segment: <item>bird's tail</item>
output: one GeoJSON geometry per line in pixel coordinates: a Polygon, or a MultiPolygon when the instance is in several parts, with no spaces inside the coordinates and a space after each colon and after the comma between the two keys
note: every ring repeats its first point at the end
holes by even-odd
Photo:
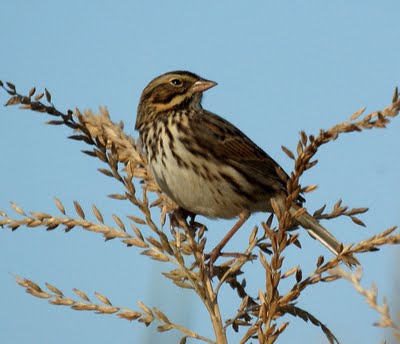
{"type": "MultiPolygon", "coordinates": [[[[297,217],[296,217],[295,221],[304,228],[306,229],[310,236],[319,241],[331,251],[335,254],[338,255],[340,251],[341,243],[326,229],[313,217],[307,212],[304,213],[297,217]]],[[[345,257],[343,257],[344,262],[350,267],[360,265],[359,261],[352,255],[348,255],[345,257]]],[[[301,207],[294,203],[290,210],[291,215],[294,215],[301,207]]],[[[283,198],[277,198],[278,204],[282,211],[284,210],[284,205],[283,198]]]]}

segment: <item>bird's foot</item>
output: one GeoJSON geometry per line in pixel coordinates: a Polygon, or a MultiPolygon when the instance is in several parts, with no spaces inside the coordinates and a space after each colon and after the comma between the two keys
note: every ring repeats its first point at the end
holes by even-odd
{"type": "Polygon", "coordinates": [[[216,270],[218,270],[214,266],[215,261],[221,256],[221,250],[217,247],[215,247],[209,254],[205,254],[204,257],[205,262],[208,261],[206,265],[210,279],[212,279],[216,274],[216,270]]]}
{"type": "MultiPolygon", "coordinates": [[[[171,229],[177,228],[178,227],[182,227],[181,223],[182,223],[183,220],[185,222],[187,227],[189,228],[191,227],[189,223],[187,222],[187,218],[190,214],[185,209],[181,208],[177,208],[171,213],[169,215],[171,229]]],[[[193,220],[189,221],[192,222],[192,221],[193,220]]]]}
{"type": "Polygon", "coordinates": [[[193,213],[182,208],[179,208],[175,210],[169,215],[171,229],[178,227],[183,227],[180,225],[180,221],[184,221],[192,236],[194,236],[197,231],[202,229],[207,230],[207,227],[200,223],[195,221],[196,214],[193,213]],[[188,217],[190,217],[190,221],[187,221],[188,217]]]}

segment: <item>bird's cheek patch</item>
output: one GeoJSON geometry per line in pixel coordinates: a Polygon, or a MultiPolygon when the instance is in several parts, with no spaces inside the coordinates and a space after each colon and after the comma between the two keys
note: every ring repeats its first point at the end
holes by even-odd
{"type": "Polygon", "coordinates": [[[187,94],[180,94],[182,95],[177,95],[170,100],[169,102],[165,103],[155,103],[154,105],[155,109],[157,112],[161,112],[166,111],[172,109],[177,106],[184,102],[187,97],[187,94]]]}

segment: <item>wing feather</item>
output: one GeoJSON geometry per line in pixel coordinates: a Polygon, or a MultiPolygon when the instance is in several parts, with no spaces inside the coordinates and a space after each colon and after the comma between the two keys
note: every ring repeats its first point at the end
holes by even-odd
{"type": "Polygon", "coordinates": [[[283,173],[287,176],[278,163],[259,147],[249,138],[235,126],[217,115],[207,111],[203,110],[201,114],[195,115],[201,117],[199,122],[198,118],[190,122],[192,129],[192,134],[199,146],[203,146],[213,156],[218,160],[223,160],[242,171],[247,171],[247,174],[251,175],[269,189],[276,190],[286,190],[286,185],[279,175],[276,169],[281,169],[283,173]]]}

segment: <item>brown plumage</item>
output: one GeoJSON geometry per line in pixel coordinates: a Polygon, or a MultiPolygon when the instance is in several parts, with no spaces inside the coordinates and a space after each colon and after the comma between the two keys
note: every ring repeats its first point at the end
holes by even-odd
{"type": "MultiPolygon", "coordinates": [[[[177,71],[164,74],[151,81],[144,90],[140,99],[135,129],[139,130],[140,136],[155,178],[161,189],[165,193],[184,210],[212,218],[230,218],[239,217],[238,221],[224,239],[211,253],[211,263],[217,258],[223,246],[253,212],[273,212],[270,201],[273,196],[277,201],[279,206],[284,210],[284,199],[287,194],[286,184],[279,175],[285,174],[280,166],[248,137],[232,124],[219,116],[203,109],[201,105],[202,93],[217,84],[185,71],[177,71]]],[[[306,213],[297,218],[297,222],[308,231],[311,236],[319,240],[334,253],[339,253],[340,243],[309,214],[306,213]]],[[[293,213],[300,208],[304,199],[300,196],[289,211],[293,213]]],[[[346,262],[350,265],[358,264],[357,258],[350,256],[346,262]]]]}

